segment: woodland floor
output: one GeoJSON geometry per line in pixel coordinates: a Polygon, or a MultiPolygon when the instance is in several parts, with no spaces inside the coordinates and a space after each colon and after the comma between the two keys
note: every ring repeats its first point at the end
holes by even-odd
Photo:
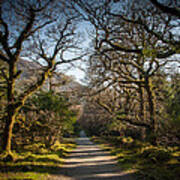
{"type": "Polygon", "coordinates": [[[146,180],[179,180],[180,174],[180,150],[178,146],[171,147],[153,146],[149,143],[136,141],[129,137],[91,137],[92,141],[81,131],[79,138],[76,138],[76,146],[74,138],[65,138],[61,140],[61,143],[57,141],[51,149],[46,149],[42,143],[38,144],[38,143],[25,146],[14,154],[17,159],[13,162],[5,162],[1,161],[1,155],[0,158],[0,180],[133,180],[137,179],[146,180]]]}
{"type": "Polygon", "coordinates": [[[117,166],[117,162],[116,157],[113,156],[107,151],[100,149],[98,145],[94,144],[89,140],[83,132],[80,133],[80,138],[77,138],[76,143],[77,143],[77,147],[73,150],[65,160],[64,164],[60,171],[59,170],[59,175],[54,179],[65,180],[102,180],[100,179],[107,180],[134,180],[133,174],[131,172],[123,171],[117,166]]]}

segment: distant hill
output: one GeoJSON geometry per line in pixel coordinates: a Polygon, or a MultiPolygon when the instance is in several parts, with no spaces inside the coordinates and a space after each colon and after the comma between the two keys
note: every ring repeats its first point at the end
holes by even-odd
{"type": "MultiPolygon", "coordinates": [[[[47,79],[43,87],[42,86],[43,90],[49,90],[50,88],[56,92],[70,92],[81,91],[83,88],[83,86],[71,77],[59,72],[55,72],[52,77],[47,79]]],[[[18,63],[17,65],[17,69],[22,71],[22,72],[19,79],[17,80],[19,81],[18,86],[25,86],[25,84],[29,84],[34,83],[37,79],[40,72],[41,74],[41,67],[38,63],[26,60],[21,59],[18,63]]]]}

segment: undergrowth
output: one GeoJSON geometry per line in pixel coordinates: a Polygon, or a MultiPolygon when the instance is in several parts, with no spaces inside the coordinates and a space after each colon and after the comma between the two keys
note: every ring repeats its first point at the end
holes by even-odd
{"type": "Polygon", "coordinates": [[[14,162],[3,162],[1,159],[3,159],[3,154],[0,155],[0,176],[0,180],[22,180],[26,179],[31,180],[38,180],[53,179],[53,176],[56,176],[61,167],[63,163],[63,157],[65,157],[71,149],[75,147],[75,143],[72,140],[66,139],[61,143],[57,142],[50,149],[46,149],[44,144],[36,143],[38,144],[27,145],[23,147],[17,152],[13,152],[14,158],[14,162]]]}
{"type": "Polygon", "coordinates": [[[95,142],[103,144],[103,148],[111,150],[112,154],[117,156],[120,167],[124,169],[125,170],[134,170],[136,175],[137,179],[146,180],[179,180],[180,174],[180,148],[178,147],[171,147],[155,146],[151,145],[148,143],[135,140],[134,140],[130,137],[105,137],[97,138],[99,137],[94,137],[92,138],[95,142]]]}

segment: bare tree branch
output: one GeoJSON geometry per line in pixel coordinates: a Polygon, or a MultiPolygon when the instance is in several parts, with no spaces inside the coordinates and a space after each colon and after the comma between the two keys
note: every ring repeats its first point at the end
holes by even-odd
{"type": "Polygon", "coordinates": [[[168,13],[169,14],[177,17],[180,18],[180,9],[166,6],[158,2],[158,0],[150,0],[151,3],[154,4],[154,5],[165,13],[168,13]]]}

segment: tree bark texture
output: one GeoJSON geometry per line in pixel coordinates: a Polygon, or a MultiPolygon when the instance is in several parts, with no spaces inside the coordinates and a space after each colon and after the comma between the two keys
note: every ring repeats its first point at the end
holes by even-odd
{"type": "Polygon", "coordinates": [[[150,128],[148,131],[151,135],[153,137],[152,139],[152,143],[155,144],[156,144],[156,138],[157,126],[155,114],[155,95],[153,91],[153,86],[150,78],[148,77],[146,78],[145,79],[145,87],[147,94],[149,109],[149,114],[151,126],[151,130],[150,128]]]}
{"type": "Polygon", "coordinates": [[[14,75],[16,72],[15,62],[10,64],[9,72],[9,76],[8,91],[8,99],[7,114],[5,126],[4,132],[3,143],[3,150],[9,154],[11,153],[11,145],[13,130],[14,125],[16,116],[20,109],[23,105],[28,96],[40,88],[44,83],[47,78],[51,68],[52,68],[52,65],[47,67],[47,68],[44,73],[41,74],[41,77],[34,85],[30,86],[28,90],[26,90],[22,96],[20,96],[18,100],[15,100],[14,96],[15,94],[14,85],[15,87],[15,80],[14,75]]]}
{"type": "Polygon", "coordinates": [[[15,80],[14,75],[16,72],[15,62],[13,61],[12,60],[9,64],[9,77],[8,81],[7,98],[8,102],[7,111],[6,122],[4,131],[3,144],[3,150],[7,152],[9,154],[11,151],[11,146],[12,132],[15,121],[16,112],[17,112],[15,105],[15,101],[14,97],[15,89],[14,91],[15,85],[15,80]]]}

